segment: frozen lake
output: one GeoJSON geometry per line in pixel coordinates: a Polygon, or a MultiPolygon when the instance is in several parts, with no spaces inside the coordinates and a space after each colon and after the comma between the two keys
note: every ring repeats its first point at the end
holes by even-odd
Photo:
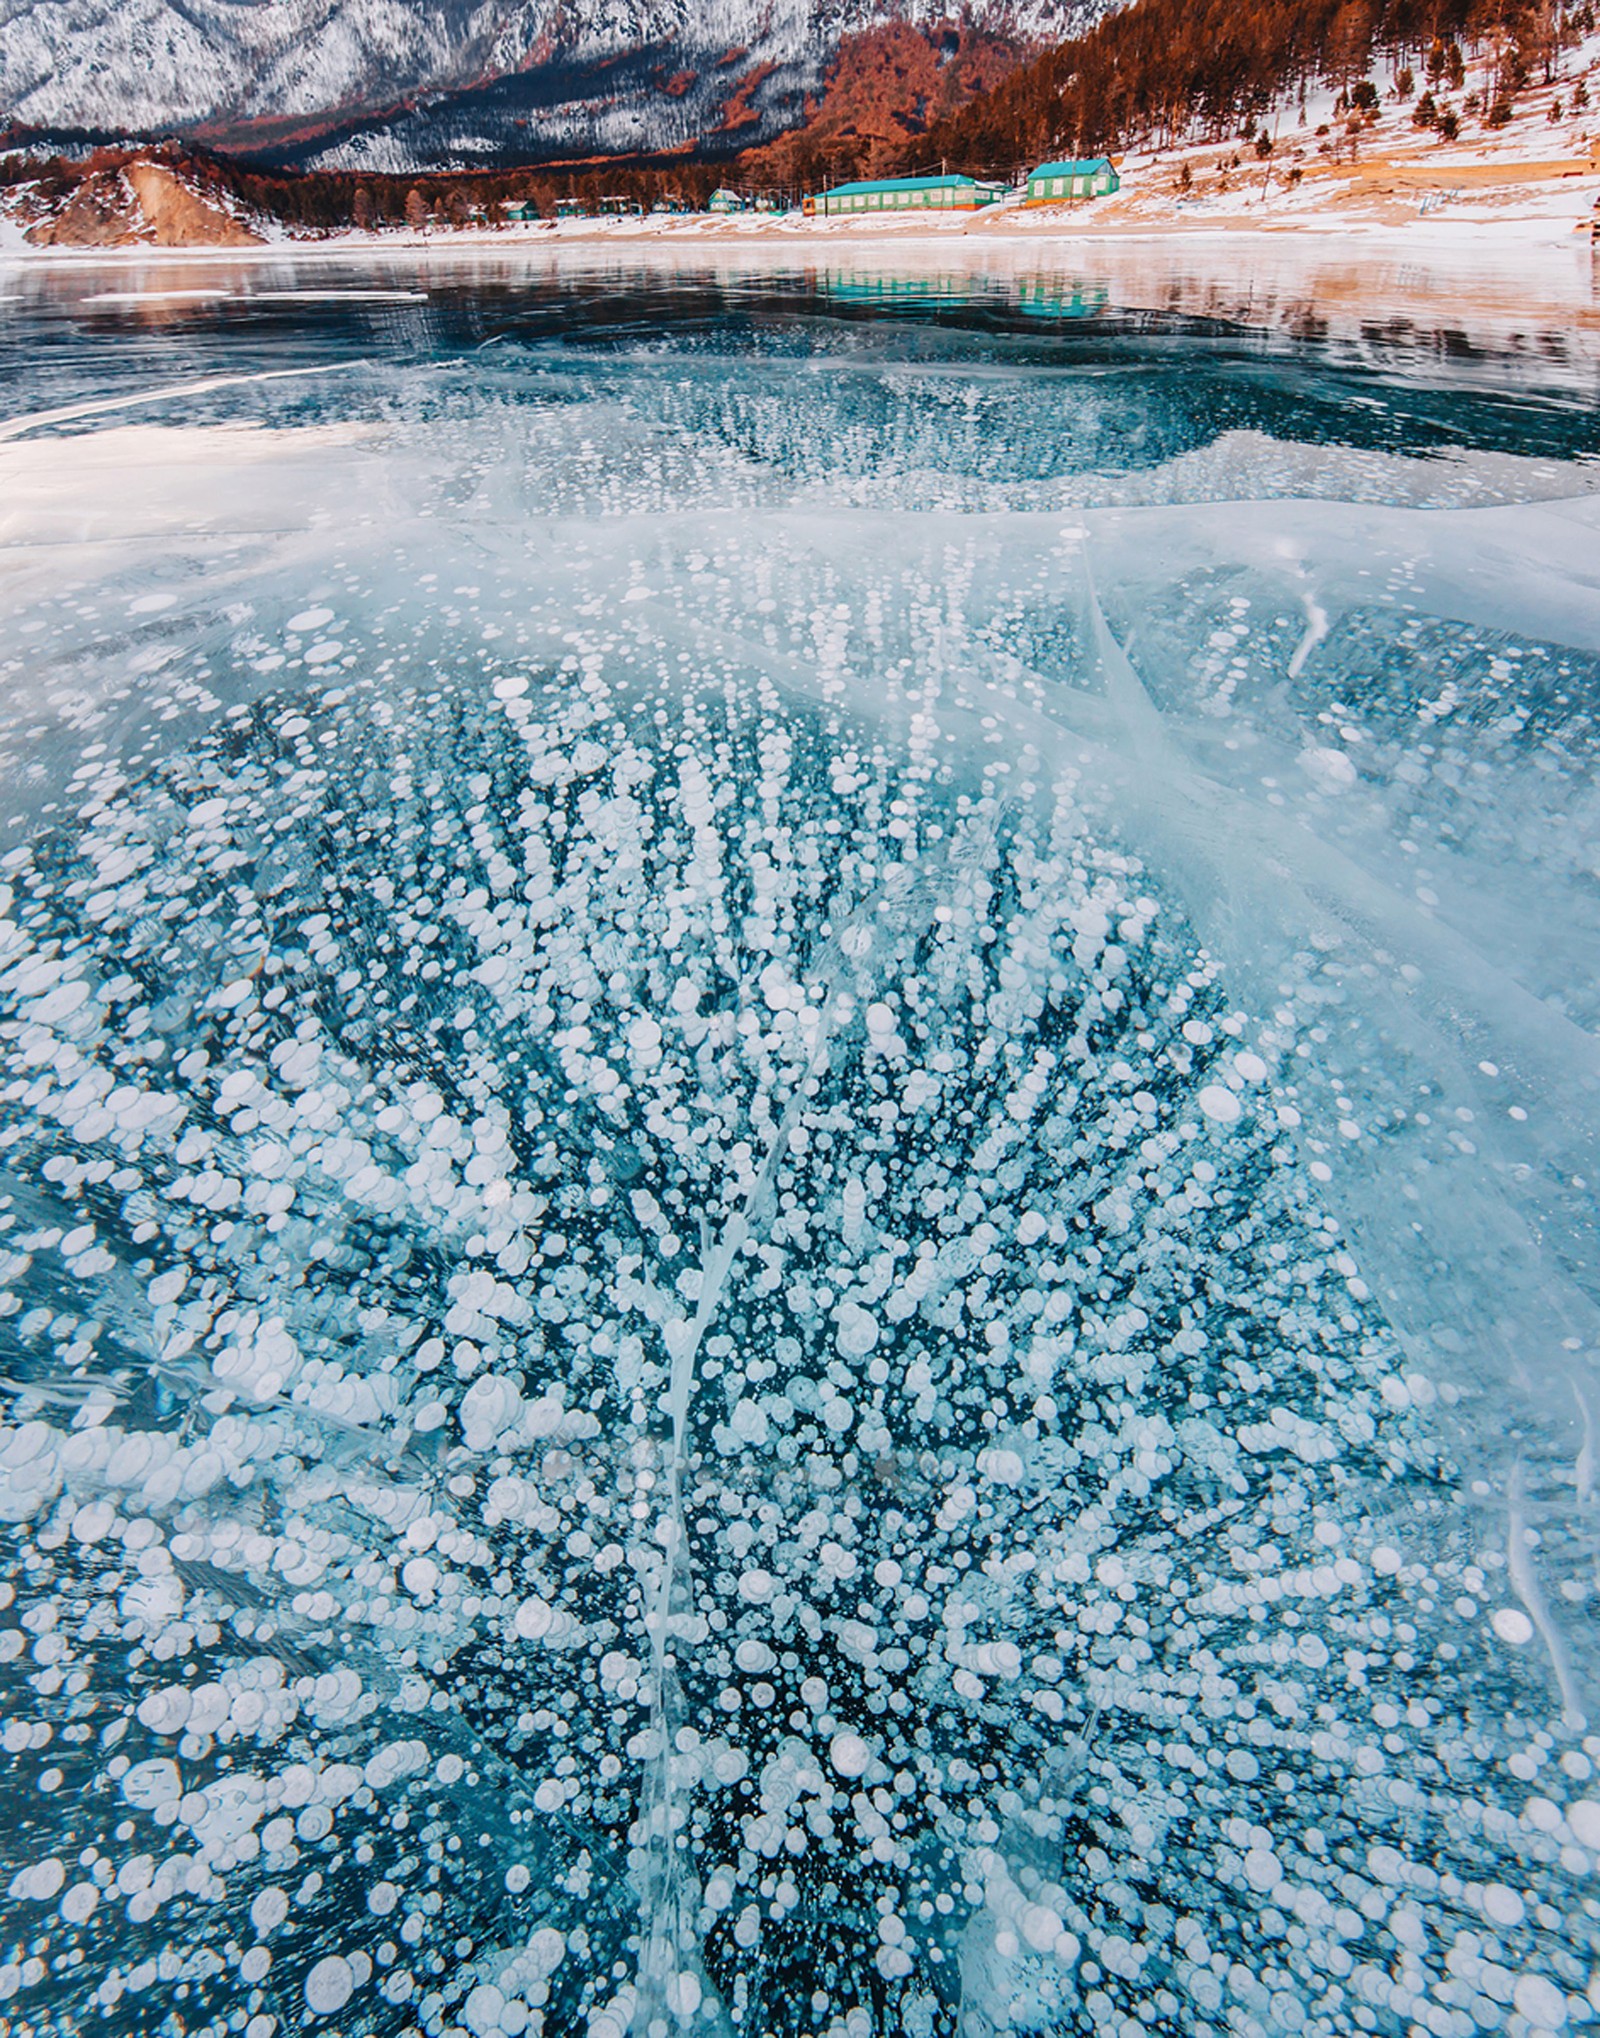
{"type": "Polygon", "coordinates": [[[31,2033],[757,2038],[1556,2033],[1600,2020],[1600,1227],[1600,309],[1588,249],[1537,251],[1511,276],[1459,252],[1391,260],[1219,241],[1195,246],[758,257],[261,258],[0,266],[0,1673],[4,2015],[31,2033]]]}

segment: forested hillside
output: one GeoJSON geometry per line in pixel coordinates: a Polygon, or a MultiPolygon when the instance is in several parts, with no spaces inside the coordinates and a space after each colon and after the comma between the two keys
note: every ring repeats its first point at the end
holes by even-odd
{"type": "Polygon", "coordinates": [[[44,147],[25,135],[0,160],[0,218],[38,239],[74,204],[96,234],[113,230],[129,200],[120,178],[139,160],[164,165],[201,201],[271,237],[386,228],[439,231],[497,224],[515,201],[549,219],[563,197],[599,211],[604,198],[702,208],[721,182],[783,202],[853,176],[949,167],[1009,177],[1052,155],[1132,152],[1131,197],[1213,204],[1242,189],[1241,159],[1259,190],[1293,191],[1304,179],[1446,143],[1512,160],[1600,151],[1600,46],[1593,0],[1221,0],[1135,0],[1135,4],[1017,69],[1017,46],[971,29],[946,31],[936,48],[901,24],[847,40],[800,124],[775,142],[736,152],[706,147],[620,161],[603,157],[419,174],[265,169],[190,142],[44,147]],[[1158,155],[1180,156],[1152,177],[1158,155]]]}
{"type": "Polygon", "coordinates": [[[1378,99],[1370,74],[1380,62],[1391,70],[1402,95],[1415,94],[1422,125],[1442,123],[1448,134],[1465,118],[1493,128],[1509,123],[1519,91],[1534,82],[1551,83],[1561,54],[1594,30],[1594,7],[1549,0],[1231,0],[1136,0],[1136,4],[1044,54],[906,146],[899,167],[916,171],[947,159],[965,168],[1010,172],[1019,164],[1055,154],[1090,154],[1197,140],[1252,139],[1275,105],[1326,86],[1344,95],[1341,109],[1357,117],[1378,99]],[[1485,83],[1458,107],[1448,98],[1465,84],[1466,54],[1489,56],[1485,83]]]}

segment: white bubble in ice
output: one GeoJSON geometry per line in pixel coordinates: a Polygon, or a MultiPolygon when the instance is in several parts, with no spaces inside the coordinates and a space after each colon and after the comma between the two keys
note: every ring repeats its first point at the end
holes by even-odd
{"type": "Polygon", "coordinates": [[[258,1892],[251,1904],[250,1921],[258,1936],[264,1937],[281,1925],[287,1917],[290,1907],[289,1899],[285,1891],[276,1887],[268,1887],[258,1892]]]}
{"type": "Polygon", "coordinates": [[[1251,1083],[1259,1083],[1265,1081],[1269,1073],[1267,1063],[1258,1055],[1250,1051],[1239,1051],[1232,1057],[1234,1069],[1242,1080],[1251,1083]]]}
{"type": "Polygon", "coordinates": [[[1196,1100],[1201,1111],[1211,1121],[1220,1125],[1233,1124],[1241,1115],[1240,1101],[1233,1091],[1221,1085],[1204,1086],[1198,1093],[1196,1100]]]}
{"type": "Polygon", "coordinates": [[[487,1452],[501,1433],[513,1425],[523,1410],[522,1396],[514,1384],[495,1375],[485,1374],[474,1380],[463,1397],[459,1411],[465,1440],[469,1450],[487,1452]]]}
{"type": "Polygon", "coordinates": [[[762,970],[759,980],[763,998],[770,1010],[778,1012],[790,1009],[799,1002],[793,985],[782,963],[775,961],[770,963],[762,970]]]}
{"type": "Polygon", "coordinates": [[[1590,1798],[1581,1798],[1569,1805],[1566,1812],[1567,1823],[1578,1843],[1593,1852],[1600,1852],[1600,1801],[1590,1798]]]}
{"type": "Polygon", "coordinates": [[[1344,752],[1321,746],[1308,746],[1300,755],[1298,762],[1318,786],[1325,791],[1339,791],[1357,783],[1358,774],[1356,766],[1344,752]]]}
{"type": "Polygon", "coordinates": [[[69,1923],[80,1924],[86,1922],[98,1906],[100,1899],[100,1892],[92,1882],[80,1882],[72,1886],[61,1900],[60,1911],[63,1918],[69,1923]]]}
{"type": "Polygon", "coordinates": [[[1252,1888],[1262,1893],[1271,1892],[1283,1878],[1283,1864],[1270,1848],[1253,1848],[1244,1857],[1244,1873],[1252,1888]]]}
{"type": "Polygon", "coordinates": [[[842,1395],[834,1394],[824,1402],[822,1417],[825,1426],[833,1435],[842,1435],[849,1430],[854,1418],[853,1404],[842,1395]]]}
{"type": "Polygon", "coordinates": [[[135,1764],[121,1778],[122,1793],[127,1802],[139,1809],[150,1810],[177,1801],[182,1793],[179,1771],[175,1761],[154,1759],[135,1764]]]}
{"type": "Polygon", "coordinates": [[[847,1300],[839,1307],[836,1343],[841,1354],[848,1357],[861,1357],[872,1351],[879,1341],[880,1327],[875,1317],[857,1303],[847,1300]]]}
{"type": "Polygon", "coordinates": [[[190,1722],[190,1712],[194,1712],[194,1694],[182,1683],[164,1683],[139,1701],[137,1716],[140,1726],[148,1726],[153,1734],[180,1734],[190,1722]]]}
{"type": "Polygon", "coordinates": [[[777,1589],[777,1582],[770,1572],[755,1566],[742,1572],[738,1580],[738,1589],[742,1598],[753,1604],[763,1604],[772,1598],[777,1589]]]}
{"type": "Polygon", "coordinates": [[[300,612],[289,618],[287,628],[291,633],[302,634],[321,629],[333,618],[333,609],[325,607],[314,607],[300,612]]]}
{"type": "Polygon", "coordinates": [[[769,1419],[762,1405],[750,1397],[743,1397],[730,1412],[729,1427],[733,1434],[746,1444],[758,1446],[766,1443],[769,1433],[769,1419]]]}
{"type": "Polygon", "coordinates": [[[870,1746],[862,1737],[846,1729],[834,1735],[829,1748],[829,1757],[832,1767],[842,1778],[853,1779],[862,1776],[870,1765],[872,1758],[870,1746]]]}
{"type": "Polygon", "coordinates": [[[65,1870],[60,1858],[48,1857],[19,1871],[9,1884],[9,1894],[15,1898],[26,1898],[38,1902],[47,1902],[57,1896],[65,1883],[65,1870]]]}
{"type": "Polygon", "coordinates": [[[502,2015],[506,2006],[506,1999],[501,1989],[491,1984],[480,1984],[469,1992],[463,2006],[463,2017],[469,2029],[478,2038],[490,2038],[502,2028],[502,2015]]]}
{"type": "Polygon", "coordinates": [[[1493,1630],[1501,1640],[1513,1646],[1522,1646],[1530,1640],[1534,1632],[1533,1625],[1528,1615],[1521,1608],[1507,1607],[1496,1610],[1490,1619],[1493,1630]]]}
{"type": "Polygon", "coordinates": [[[536,1640],[547,1634],[554,1623],[555,1611],[549,1603],[538,1595],[531,1595],[518,1606],[513,1617],[513,1623],[516,1633],[525,1640],[536,1640]]]}
{"type": "Polygon", "coordinates": [[[1021,1674],[1023,1660],[1021,1651],[1013,1641],[1000,1640],[983,1646],[982,1654],[983,1658],[982,1667],[985,1674],[1012,1681],[1021,1674]]]}
{"type": "Polygon", "coordinates": [[[545,1979],[559,1968],[566,1956],[567,1947],[564,1934],[554,1927],[544,1926],[535,1931],[530,1937],[520,1965],[526,1965],[535,1979],[545,1979]]]}
{"type": "Polygon", "coordinates": [[[1064,1931],[1064,1922],[1059,1912],[1048,1906],[1035,1904],[1027,1907],[1021,1918],[1021,1936],[1032,1949],[1041,1952],[1053,1950],[1058,1939],[1064,1931]]]}
{"type": "Polygon", "coordinates": [[[666,1994],[668,2008],[681,2020],[686,2021],[694,2016],[702,2001],[702,1989],[699,1979],[691,1970],[681,1970],[672,1975],[667,1985],[666,1994]]]}
{"type": "Polygon", "coordinates": [[[1568,2007],[1566,1995],[1546,1977],[1535,1974],[1524,1974],[1517,1980],[1513,1994],[1514,2007],[1538,2030],[1553,2031],[1564,2027],[1568,2020],[1568,2007]]]}
{"type": "Polygon", "coordinates": [[[1503,1883],[1490,1883],[1484,1887],[1481,1901],[1485,1914],[1493,1923],[1505,1927],[1514,1927],[1521,1922],[1525,1912],[1524,1900],[1513,1890],[1503,1883]]]}
{"type": "Polygon", "coordinates": [[[327,1956],[316,1963],[307,1973],[304,1986],[305,2001],[316,2015],[331,2015],[343,2007],[354,1991],[355,1979],[351,1963],[342,1956],[327,1956]]]}

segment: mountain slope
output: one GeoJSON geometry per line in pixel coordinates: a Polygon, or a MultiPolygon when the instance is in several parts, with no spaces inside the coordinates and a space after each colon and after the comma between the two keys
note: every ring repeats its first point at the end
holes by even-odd
{"type": "Polygon", "coordinates": [[[1467,123],[1494,134],[1510,122],[1521,94],[1585,71],[1584,45],[1597,26],[1594,0],[1276,0],[1141,0],[1018,68],[994,89],[926,128],[904,151],[897,167],[916,171],[948,155],[972,166],[1003,166],[1049,154],[1090,154],[1151,144],[1164,148],[1191,140],[1251,140],[1314,90],[1338,95],[1318,131],[1324,157],[1357,150],[1385,95],[1415,106],[1417,131],[1434,128],[1451,138],[1467,123]]]}
{"type": "MultiPolygon", "coordinates": [[[[948,0],[650,0],[218,0],[0,0],[0,113],[32,128],[187,132],[288,162],[395,169],[580,153],[657,153],[728,135],[736,146],[765,141],[799,119],[846,37],[898,19],[926,33],[944,27],[948,0]]],[[[962,11],[963,24],[1024,44],[1056,39],[1097,18],[1107,0],[982,0],[962,11]]]]}
{"type": "Polygon", "coordinates": [[[745,184],[796,188],[878,171],[892,164],[909,141],[1001,83],[1030,53],[1026,46],[1006,37],[962,27],[922,35],[898,21],[844,39],[818,95],[806,97],[802,120],[770,143],[745,150],[738,160],[738,180],[745,184]]]}

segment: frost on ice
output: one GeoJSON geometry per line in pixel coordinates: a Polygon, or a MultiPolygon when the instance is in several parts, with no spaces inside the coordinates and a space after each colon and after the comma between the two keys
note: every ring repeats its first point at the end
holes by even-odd
{"type": "Polygon", "coordinates": [[[1293,1140],[1292,1043],[1232,1011],[1216,967],[1137,861],[1086,829],[1070,781],[1019,783],[760,687],[617,691],[595,664],[481,697],[447,688],[264,699],[8,862],[4,937],[5,1279],[6,1744],[23,1813],[6,1832],[15,1943],[0,1989],[54,2029],[515,2033],[1099,2031],[1559,2030],[1590,2017],[1591,1910],[1573,1884],[1600,1858],[1599,1741],[1552,1721],[1538,1601],[1462,1554],[1450,1468],[1419,1411],[1432,1400],[1376,1311],[1293,1140]]]}

